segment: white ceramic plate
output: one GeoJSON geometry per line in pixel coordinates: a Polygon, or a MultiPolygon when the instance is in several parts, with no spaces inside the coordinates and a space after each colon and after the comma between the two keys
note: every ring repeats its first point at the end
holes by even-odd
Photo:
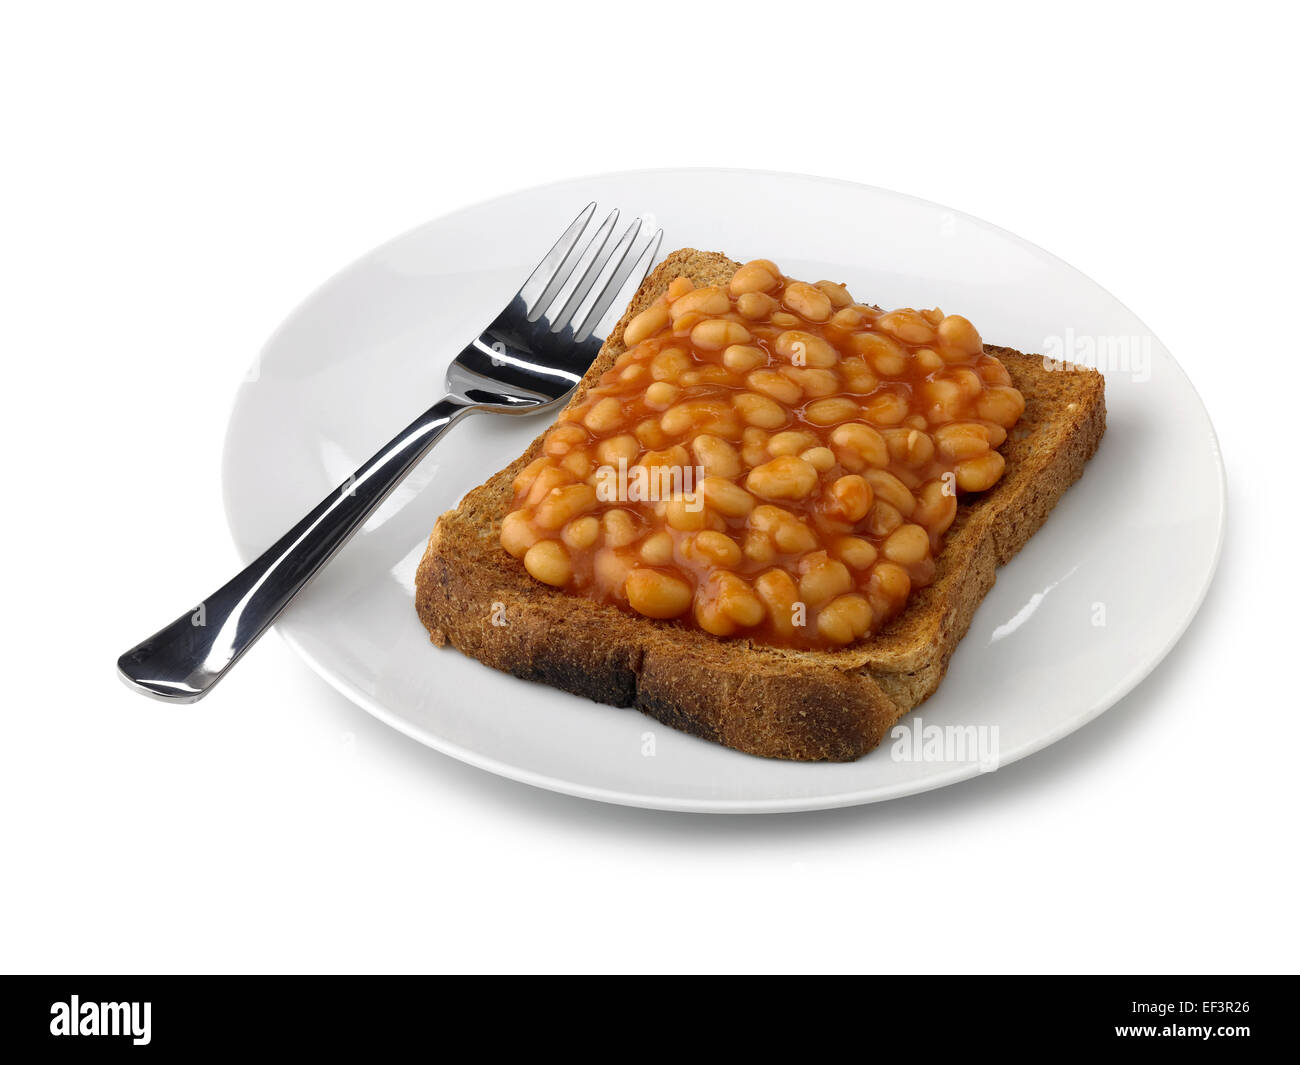
{"type": "Polygon", "coordinates": [[[231,530],[242,557],[251,559],[438,395],[447,362],[507,299],[564,226],[588,200],[648,215],[665,230],[664,251],[685,246],[776,260],[792,277],[842,279],[857,297],[886,306],[938,306],[970,317],[991,342],[1088,361],[1089,344],[1104,344],[1109,428],[1085,475],[1020,554],[999,573],[936,696],[903,721],[915,731],[850,764],[793,764],[755,758],[677,733],[631,710],[611,708],[491,671],[451,649],[433,649],[413,610],[413,577],[436,516],[513,457],[545,426],[542,420],[478,417],[456,427],[282,618],[278,629],[317,672],[358,704],[405,734],[468,763],[535,785],[597,800],[665,809],[722,812],[807,810],[882,800],[949,784],[981,772],[970,753],[923,743],[948,726],[976,726],[1004,764],[1043,748],[1099,715],[1142,680],[1178,640],[1204,597],[1217,561],[1224,523],[1224,476],[1213,429],[1195,391],[1167,351],[1126,307],[1067,264],[1003,230],[938,205],[868,187],[812,177],[739,171],[681,170],[613,174],[528,190],[435,220],[373,251],[322,286],[274,334],[236,400],[226,443],[223,488],[231,530]]]}

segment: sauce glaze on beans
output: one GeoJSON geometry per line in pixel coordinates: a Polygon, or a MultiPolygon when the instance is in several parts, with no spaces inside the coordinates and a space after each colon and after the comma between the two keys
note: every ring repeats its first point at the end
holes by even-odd
{"type": "Polygon", "coordinates": [[[912,591],[934,580],[936,554],[957,510],[957,494],[989,490],[1004,472],[999,448],[1024,410],[1024,400],[968,320],[936,310],[883,310],[855,302],[841,284],[789,280],[767,259],[741,266],[727,286],[696,288],[684,277],[625,327],[627,350],[546,436],[542,454],[518,474],[500,542],[537,580],[659,619],[677,619],[720,637],[738,636],[776,645],[813,648],[845,645],[873,633],[903,609],[912,591]],[[690,472],[697,495],[643,500],[607,498],[619,465],[690,472]]]}

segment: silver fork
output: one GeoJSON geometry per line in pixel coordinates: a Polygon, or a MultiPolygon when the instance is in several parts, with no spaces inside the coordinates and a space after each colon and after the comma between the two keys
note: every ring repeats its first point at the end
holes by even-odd
{"type": "Polygon", "coordinates": [[[610,245],[619,213],[613,210],[593,232],[594,202],[580,213],[497,318],[454,359],[445,376],[446,396],[424,412],[244,570],[199,605],[118,658],[118,670],[127,684],[141,693],[173,702],[195,702],[213,687],[453,424],[472,412],[531,414],[555,410],[570,396],[652,264],[662,236],[660,229],[642,243],[638,218],[610,245]]]}

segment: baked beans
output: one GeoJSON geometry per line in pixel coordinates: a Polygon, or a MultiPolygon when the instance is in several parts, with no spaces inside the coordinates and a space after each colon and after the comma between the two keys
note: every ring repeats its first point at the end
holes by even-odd
{"type": "Polygon", "coordinates": [[[743,264],[725,284],[696,287],[684,276],[672,280],[665,294],[627,321],[615,364],[562,413],[535,457],[514,476],[512,504],[500,526],[500,543],[537,580],[662,620],[675,619],[720,637],[741,635],[781,646],[840,647],[873,634],[903,609],[911,593],[934,580],[936,555],[957,514],[958,493],[986,492],[1000,480],[1006,463],[998,449],[1024,412],[1024,399],[969,320],[934,309],[887,311],[856,302],[840,283],[791,281],[768,259],[743,264]],[[633,480],[663,489],[635,495],[628,486],[633,480]]]}

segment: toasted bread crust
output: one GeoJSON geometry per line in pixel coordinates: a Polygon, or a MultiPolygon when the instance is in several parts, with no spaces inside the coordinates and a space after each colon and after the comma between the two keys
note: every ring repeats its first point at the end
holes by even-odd
{"type": "MultiPolygon", "coordinates": [[[[771,647],[743,639],[719,639],[675,621],[655,621],[538,583],[499,545],[500,522],[511,502],[513,476],[541,450],[541,436],[513,463],[467,495],[458,508],[439,517],[416,575],[416,609],[436,645],[450,644],[493,668],[615,706],[634,706],[664,724],[751,754],[795,760],[853,760],[878,745],[894,721],[935,692],[978,604],[994,584],[996,568],[1011,558],[1037,530],[1099,445],[1105,426],[1104,379],[1093,371],[1050,372],[1036,357],[990,345],[1026,399],[1026,413],[1002,448],[1007,470],[994,489],[962,502],[938,559],[935,582],[915,593],[905,610],[878,634],[842,649],[813,651],[771,647]],[[491,623],[495,604],[504,604],[505,625],[491,623]]],[[[660,296],[674,276],[687,276],[697,285],[725,283],[739,265],[720,254],[684,249],[673,253],[647,278],[576,392],[575,403],[623,351],[622,330],[631,317],[660,296]]]]}

